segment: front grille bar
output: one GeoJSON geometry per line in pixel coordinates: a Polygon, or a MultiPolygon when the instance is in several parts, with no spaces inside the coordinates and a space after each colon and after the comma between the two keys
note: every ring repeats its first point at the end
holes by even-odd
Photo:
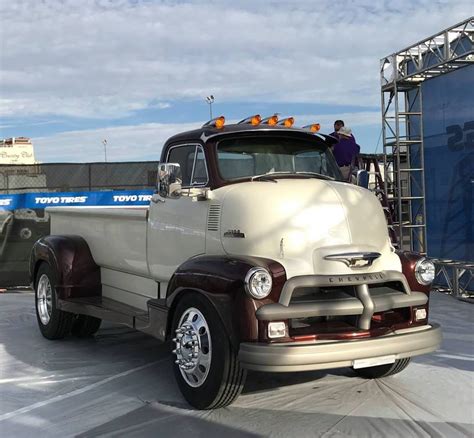
{"type": "Polygon", "coordinates": [[[289,305],[293,294],[296,289],[306,287],[328,287],[365,285],[395,281],[396,282],[402,282],[405,293],[409,295],[411,291],[406,279],[402,273],[397,271],[383,271],[375,273],[340,275],[313,275],[295,276],[286,281],[280,296],[279,303],[285,306],[289,305]]]}
{"type": "Polygon", "coordinates": [[[363,305],[363,311],[361,315],[358,320],[358,328],[364,330],[369,330],[372,317],[375,311],[375,305],[370,295],[368,285],[366,284],[356,285],[356,294],[359,299],[363,305]]]}
{"type": "Polygon", "coordinates": [[[412,292],[404,275],[397,271],[384,271],[376,273],[333,276],[321,275],[312,275],[292,277],[285,283],[278,303],[265,304],[256,311],[257,320],[270,321],[318,316],[358,316],[358,328],[362,330],[369,330],[374,313],[397,308],[420,306],[426,305],[428,299],[427,295],[421,292],[412,292]],[[315,302],[299,302],[290,304],[294,291],[299,288],[324,287],[332,287],[336,288],[340,286],[355,286],[356,297],[349,298],[329,299],[319,300],[315,302]],[[386,283],[384,282],[400,282],[403,286],[404,292],[390,293],[386,295],[371,296],[368,284],[386,283]]]}

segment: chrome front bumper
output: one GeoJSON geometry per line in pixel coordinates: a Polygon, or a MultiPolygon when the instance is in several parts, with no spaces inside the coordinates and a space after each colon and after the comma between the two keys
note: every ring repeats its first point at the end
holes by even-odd
{"type": "Polygon", "coordinates": [[[440,325],[434,324],[413,328],[398,330],[391,334],[369,339],[346,341],[323,341],[307,343],[300,342],[267,344],[263,343],[240,343],[239,359],[243,367],[252,370],[274,372],[290,372],[345,367],[352,367],[354,360],[375,358],[394,354],[396,360],[419,355],[435,351],[440,345],[442,339],[440,325]]]}

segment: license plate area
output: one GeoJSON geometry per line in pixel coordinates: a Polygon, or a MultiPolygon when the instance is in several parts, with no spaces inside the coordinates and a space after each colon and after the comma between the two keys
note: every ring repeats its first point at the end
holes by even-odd
{"type": "Polygon", "coordinates": [[[383,356],[372,358],[354,360],[353,363],[353,368],[356,369],[365,368],[369,367],[382,365],[391,364],[395,362],[395,355],[386,355],[388,356],[383,356]]]}

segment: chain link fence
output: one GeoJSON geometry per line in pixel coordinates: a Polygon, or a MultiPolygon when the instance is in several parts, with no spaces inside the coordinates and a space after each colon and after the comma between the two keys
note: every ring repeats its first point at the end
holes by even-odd
{"type": "Polygon", "coordinates": [[[8,207],[6,194],[13,198],[17,195],[31,193],[65,193],[114,191],[135,191],[154,188],[156,182],[158,162],[121,162],[119,163],[44,164],[30,165],[0,165],[0,288],[20,286],[27,286],[29,282],[28,267],[29,257],[32,246],[37,239],[50,233],[50,225],[49,216],[43,208],[13,207],[8,207]]]}
{"type": "Polygon", "coordinates": [[[119,163],[94,163],[74,164],[70,163],[61,164],[57,163],[32,165],[0,165],[0,194],[11,194],[31,192],[65,192],[107,190],[128,190],[154,187],[156,179],[158,162],[121,162],[119,163]]]}

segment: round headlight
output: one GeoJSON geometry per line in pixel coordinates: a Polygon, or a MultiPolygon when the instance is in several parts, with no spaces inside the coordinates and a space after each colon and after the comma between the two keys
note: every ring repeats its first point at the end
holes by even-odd
{"type": "Polygon", "coordinates": [[[425,258],[422,258],[416,263],[415,268],[415,276],[418,282],[423,285],[428,285],[432,283],[435,277],[435,266],[433,262],[425,258]]]}
{"type": "Polygon", "coordinates": [[[272,278],[270,274],[266,269],[262,268],[253,268],[248,271],[245,280],[245,287],[247,291],[251,296],[255,298],[260,299],[267,297],[270,293],[272,288],[272,278]]]}

